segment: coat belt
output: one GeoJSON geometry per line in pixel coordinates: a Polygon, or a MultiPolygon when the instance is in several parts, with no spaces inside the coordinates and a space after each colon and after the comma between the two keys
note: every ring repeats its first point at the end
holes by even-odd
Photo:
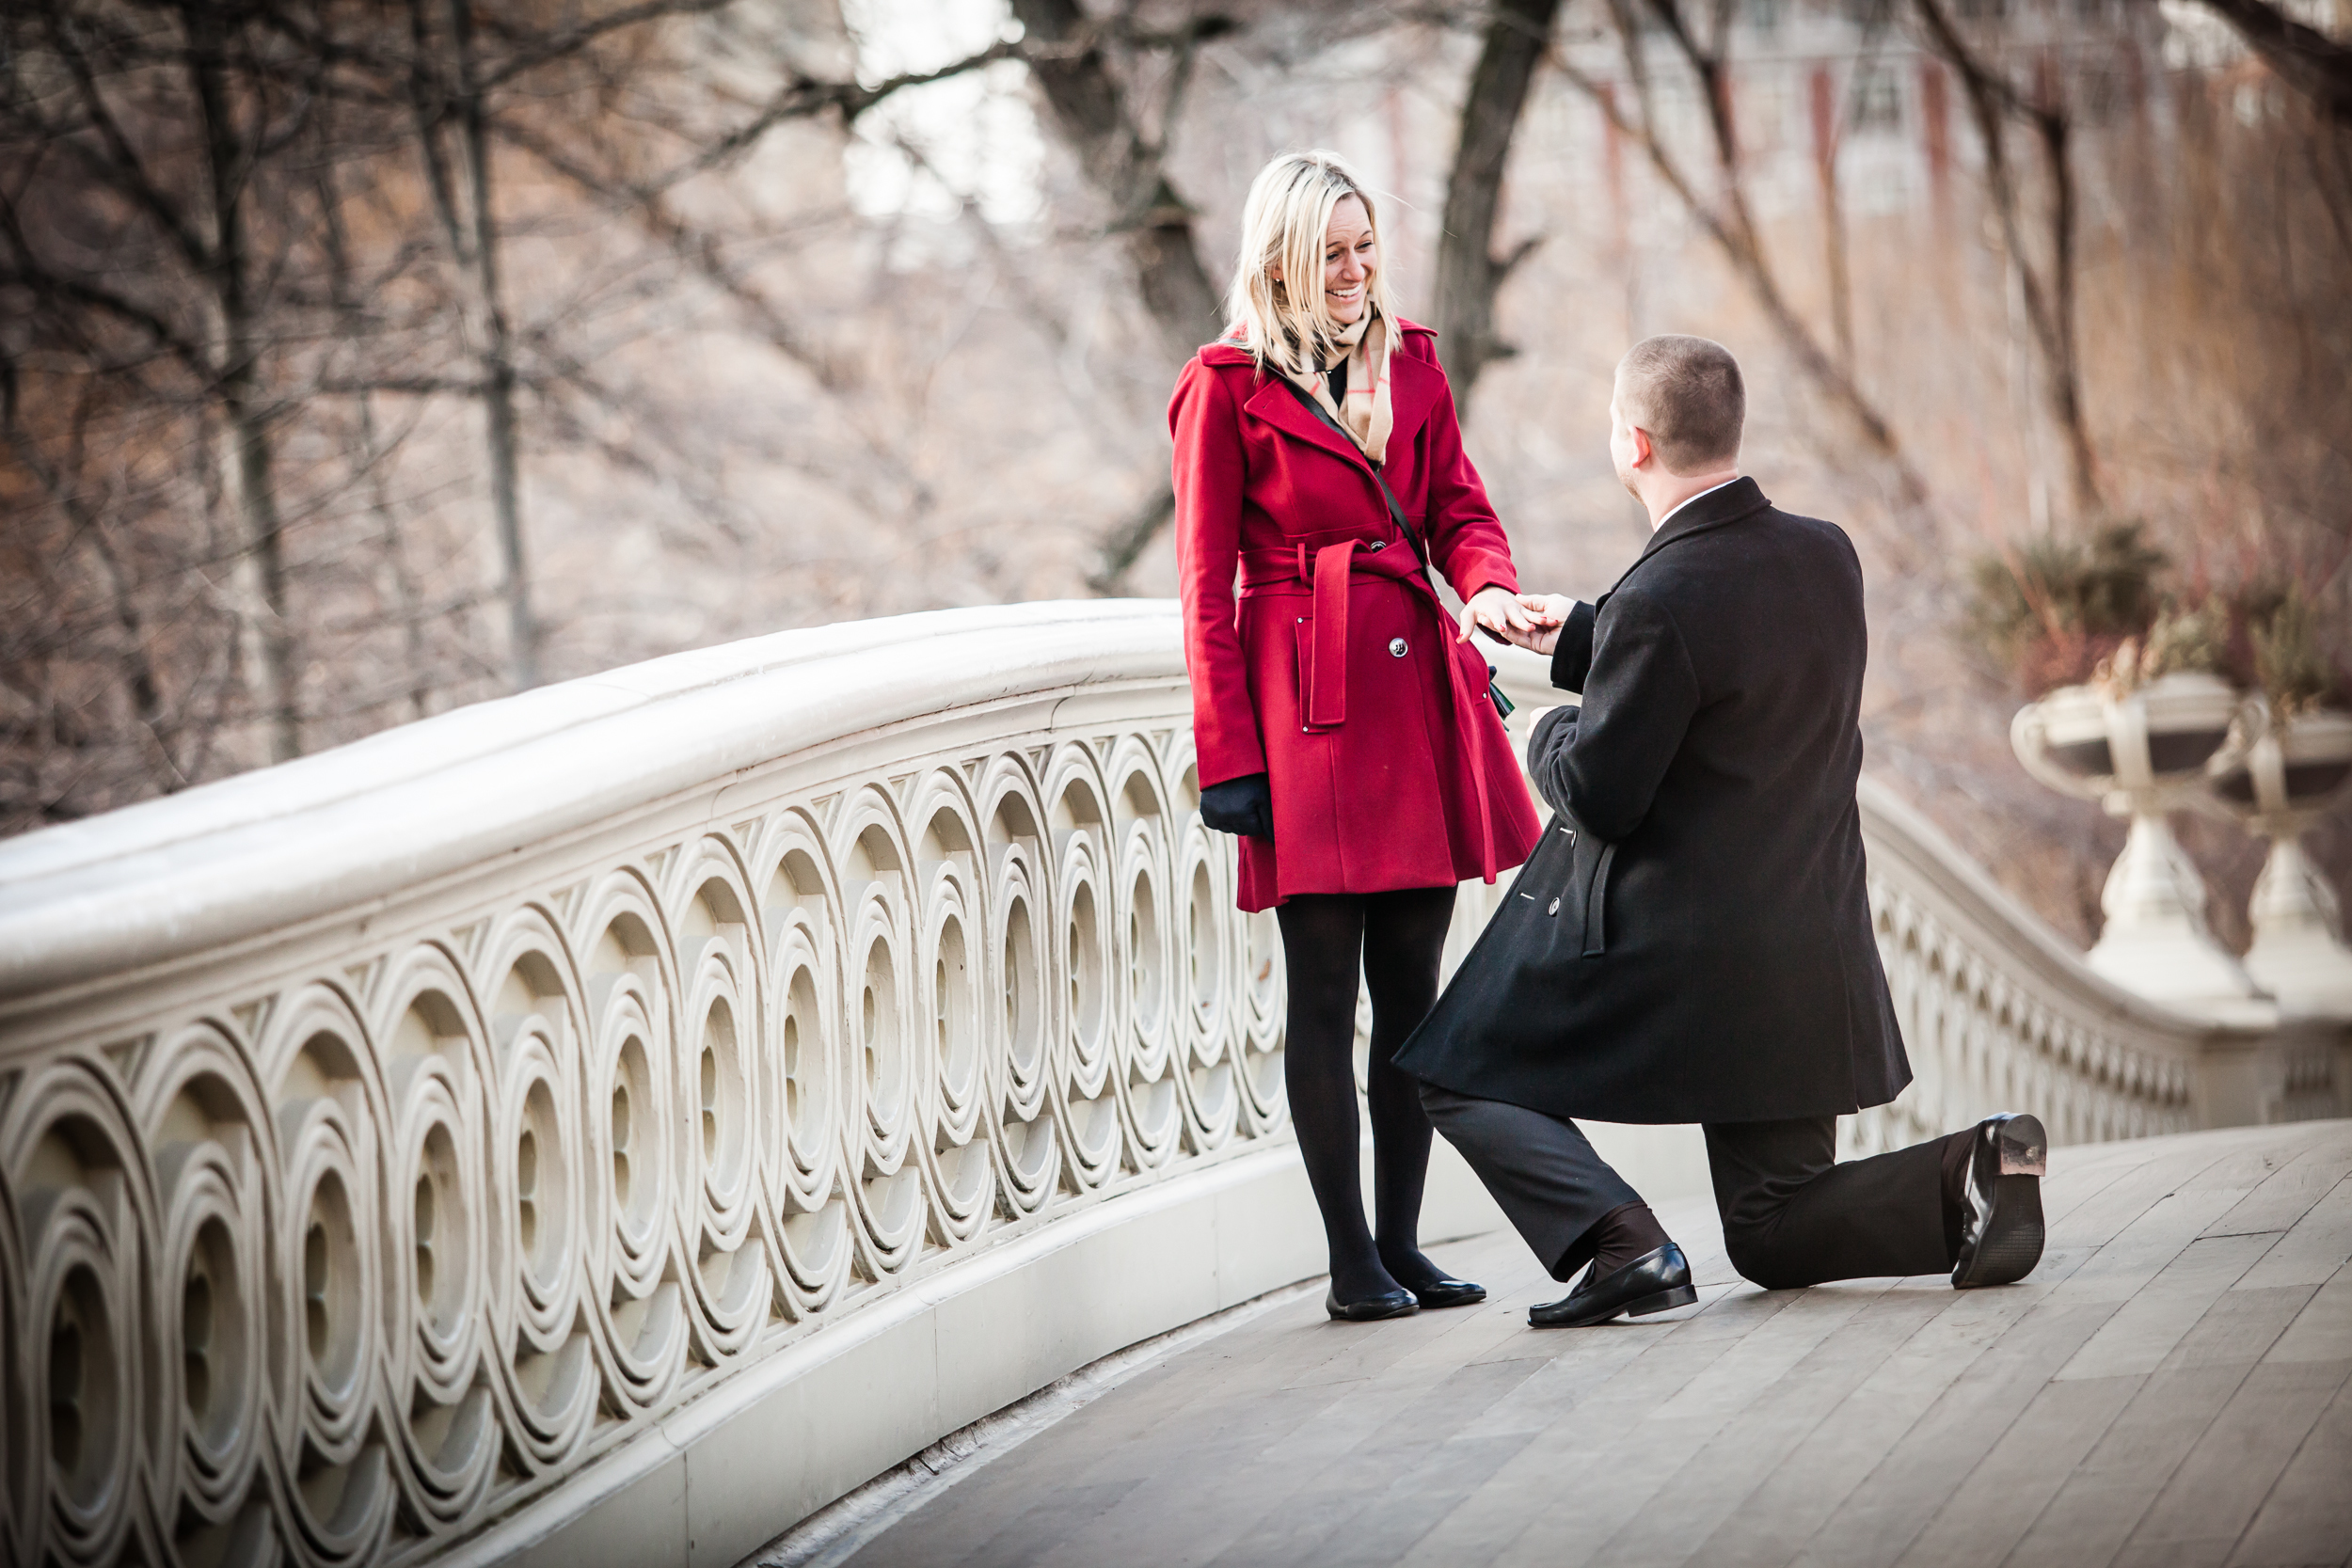
{"type": "Polygon", "coordinates": [[[1407,551],[1396,550],[1392,558],[1384,542],[1349,538],[1311,549],[1306,544],[1242,551],[1241,597],[1290,593],[1305,587],[1312,598],[1312,633],[1299,652],[1307,666],[1305,724],[1315,731],[1343,725],[1347,714],[1347,653],[1349,586],[1352,580],[1418,581],[1428,594],[1426,579],[1407,551]]]}
{"type": "Polygon", "coordinates": [[[1486,692],[1469,687],[1452,643],[1449,613],[1413,551],[1398,543],[1354,537],[1311,549],[1305,544],[1242,550],[1239,597],[1312,595],[1315,632],[1300,657],[1308,660],[1305,723],[1318,730],[1343,724],[1346,713],[1346,647],[1348,591],[1350,580],[1385,578],[1416,587],[1434,611],[1438,630],[1438,653],[1445,669],[1458,736],[1467,754],[1478,823],[1482,876],[1491,882],[1499,867],[1483,749],[1475,731],[1486,692]]]}

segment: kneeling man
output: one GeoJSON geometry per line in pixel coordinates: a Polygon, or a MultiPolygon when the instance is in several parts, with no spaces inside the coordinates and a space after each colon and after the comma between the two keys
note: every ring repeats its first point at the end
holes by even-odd
{"type": "Polygon", "coordinates": [[[1553,685],[1582,697],[1546,715],[1529,744],[1530,772],[1556,816],[1472,952],[1396,1063],[1423,1081],[1424,1104],[1556,1279],[1585,1274],[1567,1297],[1530,1312],[1537,1326],[1587,1324],[1693,1301],[1687,1263],[1635,1191],[1602,1160],[1569,1118],[1703,1125],[1730,1262],[1764,1288],[1948,1271],[1957,1288],[2013,1282],[2040,1260],[2045,1132],[2032,1116],[2001,1116],[1945,1138],[1849,1164],[1835,1163],[1835,1117],[1892,1101],[1912,1078],[1873,936],[1855,792],[1863,748],[1857,723],[1867,649],[1862,575],[1852,545],[1834,524],[1779,512],[1737,467],[1745,401],[1740,367],[1719,343],[1672,335],[1640,342],[1616,370],[1610,446],[1618,476],[1648,511],[1654,534],[1637,562],[1593,605],[1558,598],[1526,645],[1551,656],[1553,685]]]}

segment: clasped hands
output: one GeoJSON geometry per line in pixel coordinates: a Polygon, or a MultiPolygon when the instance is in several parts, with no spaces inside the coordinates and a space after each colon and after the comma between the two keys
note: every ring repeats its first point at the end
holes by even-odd
{"type": "Polygon", "coordinates": [[[1502,640],[1543,656],[1552,654],[1561,630],[1576,602],[1570,595],[1515,594],[1492,585],[1472,595],[1459,610],[1457,641],[1469,641],[1474,627],[1483,627],[1502,640]]]}

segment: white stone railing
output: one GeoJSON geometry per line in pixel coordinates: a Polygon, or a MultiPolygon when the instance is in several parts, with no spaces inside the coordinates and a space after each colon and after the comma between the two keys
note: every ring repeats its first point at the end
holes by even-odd
{"type": "MultiPolygon", "coordinates": [[[[913,1450],[1106,1351],[1319,1269],[1320,1238],[1285,1140],[1273,923],[1232,911],[1230,848],[1200,827],[1174,607],[1136,602],[1005,607],[801,631],[678,657],[456,712],[320,756],[0,846],[1,1561],[493,1561],[732,1563],[785,1526],[913,1450]]],[[[2211,1036],[2099,983],[1904,811],[1866,795],[1881,923],[1922,1084],[1861,1135],[1898,1143],[1995,1102],[2043,1108],[2060,1137],[2155,1132],[2200,1119],[2192,1069],[2211,1036]]],[[[1483,888],[1464,900],[1456,953],[1490,904],[1483,888]]],[[[1530,702],[1548,697],[1516,658],[1508,677],[1530,702]]]]}
{"type": "Polygon", "coordinates": [[[448,716],[312,760],[0,847],[0,1152],[10,1361],[9,1498],[21,1544],[76,1560],[207,1551],[239,1533],[276,1534],[298,1560],[338,1563],[412,1554],[463,1536],[884,1286],[998,1233],[1257,1144],[1281,1128],[1279,971],[1232,910],[1230,855],[1200,825],[1173,609],[1116,604],[963,612],[794,634],[694,654],[448,716]]]}

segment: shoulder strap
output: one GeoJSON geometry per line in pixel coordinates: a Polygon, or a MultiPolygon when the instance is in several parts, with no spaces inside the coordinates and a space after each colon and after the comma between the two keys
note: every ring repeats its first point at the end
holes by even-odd
{"type": "MultiPolygon", "coordinates": [[[[1410,526],[1405,510],[1386,482],[1379,465],[1371,463],[1367,457],[1367,463],[1379,488],[1392,520],[1410,546],[1424,571],[1430,566],[1428,554],[1416,531],[1410,526]]],[[[1302,405],[1323,423],[1354,444],[1354,437],[1317,402],[1286,374],[1280,377],[1282,384],[1302,405]]]]}
{"type": "MultiPolygon", "coordinates": [[[[1378,464],[1372,463],[1366,459],[1393,522],[1413,551],[1425,579],[1433,577],[1430,559],[1418,534],[1410,526],[1401,503],[1387,483],[1378,464]]],[[[1322,422],[1354,444],[1352,436],[1308,393],[1286,375],[1280,378],[1284,386],[1322,422]]],[[[1494,666],[1488,665],[1487,695],[1500,720],[1508,720],[1516,706],[1496,683],[1494,666]]],[[[1433,595],[1438,592],[1434,579],[1426,584],[1433,595]]]]}

